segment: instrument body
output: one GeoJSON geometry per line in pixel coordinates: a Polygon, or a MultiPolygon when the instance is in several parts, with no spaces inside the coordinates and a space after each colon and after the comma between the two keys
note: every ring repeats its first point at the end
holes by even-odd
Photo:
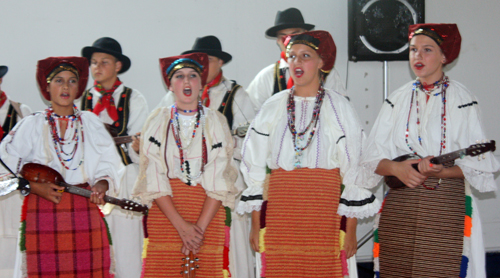
{"type": "MultiPolygon", "coordinates": [[[[486,143],[482,143],[474,144],[466,148],[462,149],[449,153],[434,157],[430,160],[431,163],[436,164],[443,164],[467,156],[477,156],[484,153],[490,151],[492,152],[496,150],[496,144],[494,140],[489,141],[491,142],[486,143]]],[[[402,182],[395,176],[388,176],[384,177],[385,183],[392,189],[396,189],[406,187],[406,185],[402,182]]],[[[393,159],[393,161],[400,162],[405,161],[411,159],[418,159],[423,157],[413,154],[407,154],[393,159]]],[[[418,163],[410,165],[418,172],[418,163]]]]}
{"type": "MultiPolygon", "coordinates": [[[[35,163],[27,163],[21,168],[20,174],[23,178],[31,182],[44,183],[52,183],[65,188],[64,191],[73,194],[85,197],[90,198],[92,191],[84,188],[66,183],[60,173],[53,169],[47,166],[35,163]]],[[[127,210],[140,212],[146,215],[148,211],[148,207],[146,206],[127,199],[119,199],[105,195],[103,198],[105,202],[119,206],[123,209],[127,210]]]]}

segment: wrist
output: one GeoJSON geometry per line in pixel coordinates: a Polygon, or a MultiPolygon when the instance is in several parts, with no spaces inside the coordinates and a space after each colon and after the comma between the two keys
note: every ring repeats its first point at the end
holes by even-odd
{"type": "Polygon", "coordinates": [[[181,218],[175,221],[171,221],[171,222],[174,227],[178,232],[182,232],[188,230],[188,222],[186,221],[181,217],[181,218]]]}
{"type": "Polygon", "coordinates": [[[200,221],[199,220],[196,224],[196,226],[197,226],[204,232],[205,232],[208,225],[206,225],[200,221]]]}

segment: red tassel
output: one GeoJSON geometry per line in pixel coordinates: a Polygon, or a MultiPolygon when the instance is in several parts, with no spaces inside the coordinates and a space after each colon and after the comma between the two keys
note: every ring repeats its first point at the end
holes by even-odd
{"type": "Polygon", "coordinates": [[[229,249],[228,247],[224,247],[223,258],[223,269],[228,270],[229,273],[229,249]]]}
{"type": "Polygon", "coordinates": [[[20,222],[21,222],[25,221],[27,216],[27,212],[28,202],[30,195],[26,195],[28,196],[25,196],[23,201],[21,213],[21,218],[20,222]]]}

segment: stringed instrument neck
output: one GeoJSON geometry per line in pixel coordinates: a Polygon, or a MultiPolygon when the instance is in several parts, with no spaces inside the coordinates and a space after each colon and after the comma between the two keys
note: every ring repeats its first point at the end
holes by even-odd
{"type": "MultiPolygon", "coordinates": [[[[71,185],[61,181],[60,180],[57,184],[57,185],[65,187],[65,192],[89,198],[91,197],[92,191],[78,186],[71,185]]],[[[106,203],[110,203],[119,206],[125,205],[122,201],[122,200],[112,197],[105,195],[103,199],[106,203]]]]}
{"type": "Polygon", "coordinates": [[[116,145],[119,145],[129,143],[133,141],[133,137],[136,135],[124,136],[119,136],[120,130],[116,127],[113,126],[109,124],[104,124],[106,128],[112,137],[115,142],[116,145]]]}
{"type": "Polygon", "coordinates": [[[191,251],[188,256],[184,256],[182,259],[181,271],[180,274],[181,274],[183,278],[195,278],[196,276],[196,271],[199,267],[200,266],[196,263],[200,262],[191,251]]]}
{"type": "Polygon", "coordinates": [[[442,164],[453,161],[457,159],[465,157],[466,153],[466,149],[462,149],[453,152],[438,156],[431,159],[431,163],[436,164],[442,164]]]}
{"type": "Polygon", "coordinates": [[[113,141],[114,140],[116,145],[119,145],[129,143],[133,141],[133,137],[135,136],[119,136],[117,137],[113,137],[113,141]]]}
{"type": "MultiPolygon", "coordinates": [[[[28,181],[32,182],[47,183],[52,183],[64,187],[64,191],[73,194],[85,197],[90,198],[92,191],[79,186],[66,183],[60,173],[53,169],[47,166],[35,163],[27,163],[22,168],[20,172],[21,176],[28,181]]],[[[106,202],[119,206],[123,209],[133,211],[141,212],[144,214],[148,214],[148,207],[133,201],[126,199],[119,199],[105,195],[103,199],[106,202]]]]}
{"type": "MultiPolygon", "coordinates": [[[[478,156],[478,159],[481,159],[481,154],[488,152],[492,152],[496,150],[496,142],[493,140],[487,142],[470,145],[469,147],[431,158],[430,162],[434,164],[442,164],[453,161],[460,158],[461,159],[467,156],[473,157],[478,156]]],[[[393,176],[386,176],[384,179],[385,183],[392,189],[402,188],[406,186],[403,182],[400,181],[397,177],[393,176]]],[[[410,159],[417,159],[422,157],[411,154],[406,154],[393,159],[393,161],[400,162],[410,159]]],[[[418,172],[418,162],[410,165],[418,172]]]]}

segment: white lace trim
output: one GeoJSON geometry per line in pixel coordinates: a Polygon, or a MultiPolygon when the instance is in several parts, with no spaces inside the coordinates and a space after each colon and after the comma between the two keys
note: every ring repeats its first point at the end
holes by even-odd
{"type": "Polygon", "coordinates": [[[263,201],[261,200],[252,200],[250,201],[245,201],[247,202],[240,201],[236,209],[236,211],[237,213],[242,215],[246,213],[250,213],[253,211],[260,211],[262,206],[263,201]]]}
{"type": "Polygon", "coordinates": [[[233,194],[228,194],[228,192],[216,191],[206,191],[206,195],[211,198],[221,202],[223,206],[228,207],[231,209],[234,209],[234,205],[235,201],[234,196],[233,194]]]}
{"type": "Polygon", "coordinates": [[[458,165],[461,169],[463,173],[466,180],[476,189],[481,192],[488,192],[495,191],[497,188],[493,173],[479,171],[462,165],[458,165]]]}
{"type": "Polygon", "coordinates": [[[375,171],[380,161],[375,160],[377,161],[366,162],[361,164],[358,169],[359,169],[358,176],[356,180],[356,185],[357,185],[364,188],[371,188],[376,187],[379,183],[382,177],[382,176],[376,174],[375,171]]]}
{"type": "Polygon", "coordinates": [[[376,199],[375,198],[374,202],[361,206],[347,206],[343,204],[340,204],[338,208],[337,213],[342,216],[345,216],[349,218],[356,218],[361,219],[370,217],[376,214],[380,209],[381,203],[376,199]]]}

